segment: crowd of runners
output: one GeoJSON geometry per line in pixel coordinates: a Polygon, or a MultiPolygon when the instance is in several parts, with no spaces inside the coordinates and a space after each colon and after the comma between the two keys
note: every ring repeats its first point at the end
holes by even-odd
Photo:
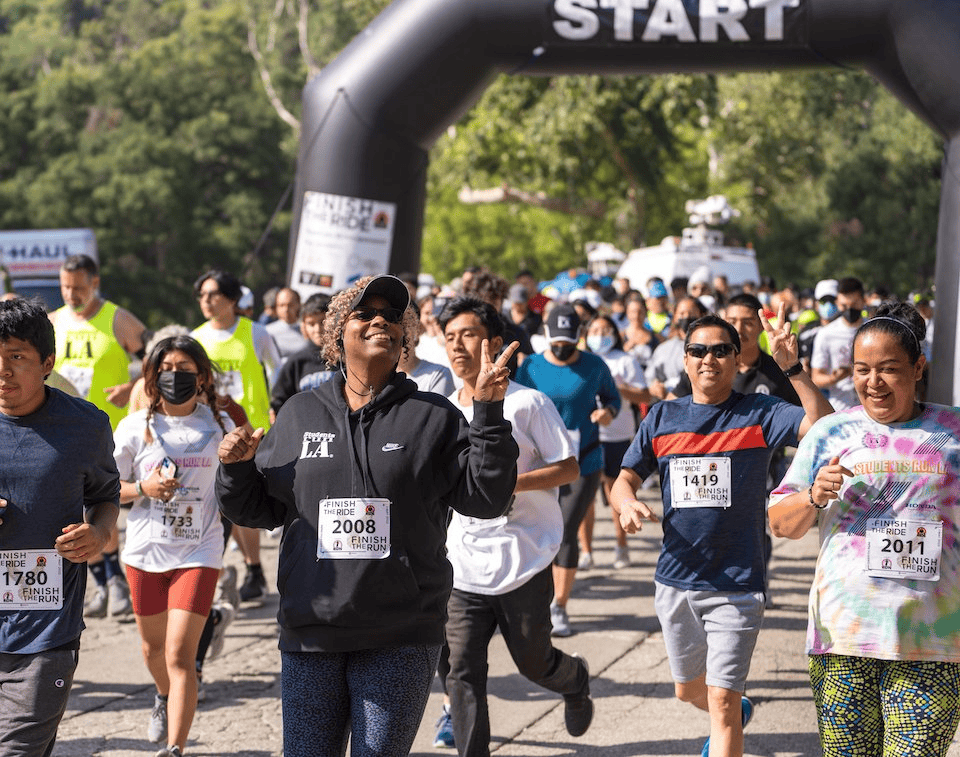
{"type": "Polygon", "coordinates": [[[259,312],[251,292],[228,271],[206,270],[194,283],[200,326],[170,324],[152,333],[134,314],[102,297],[95,261],[75,255],[60,270],[64,306],[48,314],[39,302],[8,296],[0,309],[0,757],[51,756],[76,669],[84,618],[133,619],[156,694],[144,735],[160,757],[183,757],[203,685],[203,661],[216,657],[243,606],[270,593],[260,561],[260,538],[280,538],[277,573],[284,755],[406,755],[423,718],[435,676],[445,694],[433,744],[473,757],[490,755],[487,646],[498,629],[520,673],[563,699],[565,729],[575,738],[587,732],[594,717],[588,660],[558,650],[552,639],[577,633],[577,613],[569,606],[578,571],[592,570],[594,519],[611,518],[615,528],[614,570],[630,566],[630,536],[660,517],[636,497],[642,487],[661,488],[663,541],[654,577],[656,607],[678,699],[710,714],[710,732],[702,756],[737,757],[754,707],[746,692],[753,652],[771,596],[767,576],[772,537],[800,538],[816,525],[822,546],[811,589],[806,653],[824,755],[946,755],[960,717],[960,410],[926,401],[935,303],[922,292],[900,298],[850,277],[779,289],[769,278],[732,287],[722,276],[633,283],[571,271],[545,283],[523,270],[511,282],[485,268],[470,268],[448,285],[413,275],[365,277],[331,296],[281,287],[265,292],[259,312]],[[246,573],[222,566],[228,548],[240,549],[246,573]]]}

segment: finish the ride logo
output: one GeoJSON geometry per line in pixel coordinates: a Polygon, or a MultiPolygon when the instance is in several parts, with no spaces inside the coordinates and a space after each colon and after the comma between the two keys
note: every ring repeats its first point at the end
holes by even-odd
{"type": "Polygon", "coordinates": [[[801,0],[551,0],[553,30],[563,40],[574,41],[668,43],[742,43],[771,42],[804,44],[806,35],[802,14],[801,0]]]}

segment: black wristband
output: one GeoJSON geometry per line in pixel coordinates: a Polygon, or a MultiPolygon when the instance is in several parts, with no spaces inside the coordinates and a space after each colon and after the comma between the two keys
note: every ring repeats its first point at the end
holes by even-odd
{"type": "Polygon", "coordinates": [[[782,371],[786,377],[790,378],[799,374],[803,371],[803,367],[800,361],[790,367],[782,371]]]}
{"type": "Polygon", "coordinates": [[[817,504],[812,495],[812,484],[808,490],[808,495],[810,503],[815,509],[822,510],[826,508],[829,504],[829,502],[823,505],[817,504]]]}

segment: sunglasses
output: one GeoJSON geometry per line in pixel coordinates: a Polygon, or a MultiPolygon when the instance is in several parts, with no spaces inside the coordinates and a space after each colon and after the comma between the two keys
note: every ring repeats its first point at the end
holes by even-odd
{"type": "Polygon", "coordinates": [[[363,306],[355,308],[351,314],[359,320],[366,322],[372,321],[379,314],[383,319],[389,323],[394,324],[401,323],[403,316],[403,311],[399,309],[390,307],[381,309],[372,307],[363,306]]]}
{"type": "Polygon", "coordinates": [[[722,343],[707,345],[696,343],[690,343],[685,348],[685,353],[689,356],[696,359],[703,359],[709,353],[718,359],[724,358],[736,352],[735,346],[730,343],[722,343]]]}

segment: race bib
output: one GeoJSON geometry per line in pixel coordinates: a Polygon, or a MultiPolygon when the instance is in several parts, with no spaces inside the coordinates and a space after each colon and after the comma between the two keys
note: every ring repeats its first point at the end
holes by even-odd
{"type": "Polygon", "coordinates": [[[61,556],[54,550],[6,550],[0,552],[0,610],[58,610],[63,608],[63,568],[61,556]]]}
{"type": "Polygon", "coordinates": [[[88,399],[93,377],[93,367],[81,367],[69,364],[62,364],[59,373],[70,382],[76,390],[79,396],[84,399],[88,399]]]}
{"type": "Polygon", "coordinates": [[[228,370],[220,373],[217,378],[216,383],[216,392],[222,396],[230,396],[234,401],[239,403],[244,397],[243,377],[241,372],[236,370],[228,370]]]}
{"type": "Polygon", "coordinates": [[[942,544],[942,522],[917,521],[883,518],[872,518],[867,520],[866,534],[867,544],[867,574],[873,577],[939,581],[942,544]]]}
{"type": "Polygon", "coordinates": [[[201,501],[188,498],[180,499],[179,496],[167,502],[157,499],[150,499],[150,538],[158,543],[171,544],[199,544],[201,539],[201,501]]]}
{"type": "Polygon", "coordinates": [[[726,457],[675,457],[670,460],[671,505],[675,508],[728,508],[732,504],[731,489],[731,459],[726,457]]]}
{"type": "Polygon", "coordinates": [[[319,505],[317,558],[322,559],[382,559],[388,557],[391,551],[390,532],[390,500],[382,498],[338,498],[322,500],[319,505]]]}

